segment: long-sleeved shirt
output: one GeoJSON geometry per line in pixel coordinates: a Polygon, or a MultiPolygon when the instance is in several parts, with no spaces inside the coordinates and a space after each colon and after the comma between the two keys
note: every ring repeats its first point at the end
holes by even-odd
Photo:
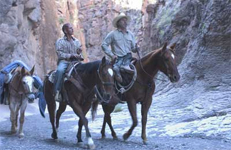
{"type": "Polygon", "coordinates": [[[57,40],[55,45],[56,47],[56,52],[58,57],[58,61],[63,60],[69,60],[72,54],[77,54],[77,50],[81,47],[81,44],[79,40],[73,37],[71,41],[68,41],[66,36],[64,36],[64,37],[57,40]]]}
{"type": "Polygon", "coordinates": [[[125,33],[117,29],[109,33],[103,41],[101,46],[103,50],[107,55],[111,57],[115,55],[121,57],[125,56],[126,55],[132,51],[132,52],[136,52],[135,43],[136,43],[134,35],[129,31],[128,31],[125,33]],[[111,46],[111,49],[108,47],[111,46]]]}

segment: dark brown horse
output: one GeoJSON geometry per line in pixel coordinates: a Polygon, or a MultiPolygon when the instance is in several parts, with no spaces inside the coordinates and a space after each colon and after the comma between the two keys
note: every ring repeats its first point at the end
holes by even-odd
{"type": "Polygon", "coordinates": [[[32,68],[30,72],[26,71],[24,67],[20,68],[19,68],[13,72],[13,76],[9,83],[8,82],[9,97],[10,119],[12,124],[11,127],[11,131],[12,133],[16,133],[17,131],[18,119],[19,109],[20,111],[20,117],[19,121],[20,125],[19,130],[19,137],[23,137],[24,135],[23,130],[23,126],[25,114],[25,111],[27,106],[28,100],[31,102],[34,100],[35,96],[33,92],[33,84],[34,80],[32,76],[34,71],[34,67],[32,68]]]}
{"type": "MultiPolygon", "coordinates": [[[[85,116],[91,107],[92,102],[94,95],[94,88],[97,84],[101,88],[102,88],[104,92],[103,97],[109,101],[113,92],[114,94],[114,78],[112,68],[113,62],[108,62],[104,57],[101,61],[97,61],[76,65],[71,75],[76,81],[68,80],[64,82],[64,88],[66,91],[67,98],[68,103],[75,113],[80,119],[79,124],[82,130],[82,124],[85,128],[86,132],[86,137],[87,141],[86,141],[88,148],[93,149],[95,146],[90,133],[88,126],[88,121],[85,116]],[[79,81],[82,85],[81,89],[76,87],[79,81]]],[[[56,113],[56,103],[54,99],[53,92],[53,83],[50,82],[47,76],[44,81],[44,91],[46,102],[47,102],[50,119],[53,131],[51,135],[53,139],[57,139],[57,130],[59,126],[59,121],[61,114],[66,110],[67,102],[60,102],[59,108],[56,113]],[[56,125],[55,123],[56,120],[56,125]]],[[[78,138],[78,144],[80,144],[84,141],[81,140],[81,131],[77,136],[78,138]]],[[[62,97],[65,98],[65,96],[62,97]]]]}
{"type": "MultiPolygon", "coordinates": [[[[175,44],[169,47],[168,48],[166,43],[162,48],[153,51],[148,54],[139,60],[134,64],[137,71],[137,77],[132,87],[126,92],[122,94],[123,100],[127,102],[128,108],[133,121],[132,125],[128,131],[123,135],[123,140],[127,140],[132,133],[133,129],[138,125],[136,110],[136,104],[141,103],[142,126],[142,134],[141,136],[145,144],[147,141],[146,132],[147,114],[150,107],[152,103],[152,96],[155,90],[155,84],[153,79],[156,74],[160,71],[164,73],[169,78],[171,82],[177,82],[180,78],[175,60],[175,54],[174,50],[175,44]]],[[[115,105],[102,104],[104,113],[105,113],[104,118],[103,124],[101,132],[103,139],[105,136],[105,128],[107,122],[111,130],[111,133],[114,139],[118,139],[111,123],[111,118],[110,114],[114,111],[115,105]]],[[[97,105],[97,103],[94,104],[97,105]]]]}

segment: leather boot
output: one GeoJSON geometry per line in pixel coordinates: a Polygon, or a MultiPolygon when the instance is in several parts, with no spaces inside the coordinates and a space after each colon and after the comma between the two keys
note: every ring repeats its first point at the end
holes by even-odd
{"type": "Polygon", "coordinates": [[[129,65],[125,65],[127,66],[121,66],[121,69],[125,71],[126,72],[130,73],[134,73],[134,70],[131,69],[129,65]]]}

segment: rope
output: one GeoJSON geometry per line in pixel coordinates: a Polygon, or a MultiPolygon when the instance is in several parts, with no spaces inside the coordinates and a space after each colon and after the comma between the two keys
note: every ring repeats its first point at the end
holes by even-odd
{"type": "Polygon", "coordinates": [[[124,93],[128,91],[129,89],[130,91],[130,89],[133,85],[135,82],[137,78],[137,71],[134,65],[132,64],[130,64],[134,71],[133,77],[131,81],[128,85],[124,86],[117,82],[117,84],[114,84],[118,86],[115,86],[116,90],[121,93],[123,94],[124,93]]]}

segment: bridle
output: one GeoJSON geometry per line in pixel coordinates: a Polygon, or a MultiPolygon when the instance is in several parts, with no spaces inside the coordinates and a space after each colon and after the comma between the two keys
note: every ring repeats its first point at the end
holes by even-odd
{"type": "Polygon", "coordinates": [[[11,80],[9,84],[9,85],[14,92],[13,96],[14,95],[18,95],[23,96],[24,94],[26,98],[30,99],[31,98],[27,95],[34,94],[36,93],[32,92],[26,92],[24,88],[23,86],[23,91],[19,91],[17,90],[20,86],[22,83],[21,79],[22,81],[22,77],[20,77],[20,81],[17,87],[17,89],[10,83],[14,80],[12,79],[18,74],[14,74],[14,75],[11,80]]]}
{"type": "MultiPolygon", "coordinates": [[[[150,75],[148,72],[145,71],[145,69],[143,67],[142,63],[141,63],[141,57],[139,51],[137,51],[138,58],[140,59],[138,60],[142,70],[145,74],[148,75],[148,77],[150,77],[151,79],[153,79],[153,76],[150,75]]],[[[157,77],[154,77],[156,79],[160,81],[163,81],[166,82],[166,80],[163,79],[158,79],[157,77]]],[[[167,67],[167,65],[166,64],[164,64],[167,67]]],[[[165,63],[165,62],[164,63],[165,63]]]]}
{"type": "Polygon", "coordinates": [[[100,80],[103,86],[114,86],[114,82],[107,82],[103,81],[103,80],[100,74],[99,70],[100,66],[97,70],[97,73],[100,80]]]}
{"type": "MultiPolygon", "coordinates": [[[[114,84],[115,86],[114,82],[107,82],[103,81],[102,77],[101,77],[99,69],[101,66],[101,64],[97,70],[97,74],[101,83],[102,83],[103,87],[103,95],[105,92],[104,86],[112,86],[114,89],[114,84]]],[[[106,102],[108,101],[104,99],[101,93],[100,93],[98,88],[96,84],[95,89],[95,90],[101,101],[106,102]]]]}

